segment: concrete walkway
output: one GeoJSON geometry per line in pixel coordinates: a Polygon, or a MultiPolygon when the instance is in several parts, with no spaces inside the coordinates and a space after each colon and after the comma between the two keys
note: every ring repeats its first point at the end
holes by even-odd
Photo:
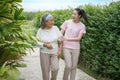
{"type": "MultiPolygon", "coordinates": [[[[24,56],[24,63],[27,64],[27,67],[23,68],[19,68],[19,69],[21,73],[18,79],[19,80],[42,80],[42,76],[40,64],[39,49],[38,48],[34,48],[34,52],[28,50],[28,54],[29,53],[25,58],[24,56]]],[[[79,69],[77,69],[76,80],[96,80],[81,70],[79,69]]],[[[60,68],[58,73],[58,77],[57,80],[62,80],[64,69],[65,65],[64,67],[64,62],[61,58],[59,63],[60,65],[59,64],[60,68]]]]}

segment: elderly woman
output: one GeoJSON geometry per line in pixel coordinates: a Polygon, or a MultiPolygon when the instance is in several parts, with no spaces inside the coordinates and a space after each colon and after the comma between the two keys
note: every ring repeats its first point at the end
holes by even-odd
{"type": "Polygon", "coordinates": [[[43,15],[43,16],[41,20],[41,24],[36,36],[40,41],[41,42],[37,42],[37,43],[40,48],[40,56],[41,66],[43,78],[43,80],[50,80],[50,73],[49,73],[51,69],[51,80],[56,80],[59,66],[59,60],[58,60],[61,55],[62,49],[62,43],[60,42],[60,38],[62,35],[58,28],[55,26],[53,26],[54,22],[52,15],[48,14],[47,14],[43,15]],[[58,44],[59,42],[59,46],[58,48],[58,44]]]}

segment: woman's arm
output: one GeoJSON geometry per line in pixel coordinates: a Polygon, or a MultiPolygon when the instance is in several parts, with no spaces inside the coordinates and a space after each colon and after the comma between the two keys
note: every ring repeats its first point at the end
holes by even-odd
{"type": "Polygon", "coordinates": [[[59,59],[62,55],[63,43],[63,42],[59,40],[58,43],[59,41],[59,48],[58,53],[58,57],[59,59]]]}
{"type": "Polygon", "coordinates": [[[62,52],[63,46],[63,42],[61,41],[59,41],[59,51],[62,52]]]}
{"type": "Polygon", "coordinates": [[[43,47],[44,43],[42,42],[37,42],[36,45],[42,47],[43,47]]]}
{"type": "MultiPolygon", "coordinates": [[[[37,44],[37,46],[41,47],[45,47],[49,49],[53,49],[52,45],[49,45],[51,44],[40,42],[42,41],[38,41],[37,44]]],[[[39,29],[36,35],[36,38],[39,40],[40,40],[41,35],[40,34],[40,29],[39,29]]]]}
{"type": "Polygon", "coordinates": [[[36,37],[39,41],[37,42],[36,43],[37,46],[42,47],[43,47],[44,43],[40,41],[40,28],[37,32],[36,37]]]}
{"type": "Polygon", "coordinates": [[[61,26],[60,29],[61,27],[61,32],[63,36],[67,28],[67,22],[69,21],[65,21],[61,26]]]}
{"type": "Polygon", "coordinates": [[[80,41],[82,37],[84,34],[85,33],[79,33],[78,37],[70,38],[65,38],[64,36],[64,40],[71,41],[80,41]]]}
{"type": "Polygon", "coordinates": [[[52,45],[47,43],[39,42],[37,42],[37,46],[49,48],[47,49],[53,49],[52,45]]]}
{"type": "Polygon", "coordinates": [[[65,30],[61,29],[62,36],[65,32],[65,30]]]}

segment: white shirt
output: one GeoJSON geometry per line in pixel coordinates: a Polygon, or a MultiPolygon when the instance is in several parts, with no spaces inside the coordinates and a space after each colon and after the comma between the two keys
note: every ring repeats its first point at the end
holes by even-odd
{"type": "Polygon", "coordinates": [[[41,41],[36,43],[39,44],[37,45],[41,48],[41,52],[44,53],[53,54],[57,54],[58,52],[58,38],[59,40],[60,36],[62,36],[62,35],[57,26],[53,26],[53,27],[47,30],[43,29],[40,28],[37,33],[36,37],[41,41]],[[49,49],[45,47],[43,47],[44,42],[45,43],[50,43],[52,45],[53,49],[49,49]]]}

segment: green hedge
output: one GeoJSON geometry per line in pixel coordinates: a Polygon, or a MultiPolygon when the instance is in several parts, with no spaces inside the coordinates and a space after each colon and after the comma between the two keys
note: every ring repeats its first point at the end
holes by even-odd
{"type": "Polygon", "coordinates": [[[120,34],[120,1],[116,2],[112,2],[109,6],[96,6],[98,7],[92,6],[88,6],[84,7],[89,17],[90,24],[87,24],[86,29],[87,27],[87,33],[84,37],[81,42],[81,54],[79,63],[104,76],[110,77],[115,80],[118,80],[120,77],[120,34]]]}
{"type": "MultiPolygon", "coordinates": [[[[61,10],[49,11],[41,12],[37,12],[35,18],[33,18],[35,22],[34,25],[37,29],[38,28],[40,24],[40,19],[42,16],[43,15],[46,13],[48,13],[52,14],[53,17],[54,15],[54,23],[55,21],[54,25],[58,26],[59,28],[60,26],[64,21],[69,19],[70,18],[72,13],[72,9],[67,9],[65,10],[61,10]]],[[[27,19],[27,16],[26,17],[27,19]]]]}
{"type": "MultiPolygon", "coordinates": [[[[87,33],[86,34],[82,39],[80,42],[81,46],[81,49],[79,61],[79,65],[81,65],[85,67],[85,68],[89,68],[92,71],[96,73],[97,73],[102,76],[109,77],[113,80],[118,80],[120,77],[120,34],[120,1],[116,1],[118,2],[113,2],[110,4],[106,6],[91,6],[93,5],[80,6],[80,8],[83,8],[87,13],[89,20],[89,24],[85,23],[86,22],[82,19],[81,19],[86,26],[87,33]]],[[[63,22],[71,17],[72,11],[74,9],[66,9],[68,10],[64,10],[46,11],[48,12],[46,13],[50,13],[54,16],[55,24],[56,25],[59,27],[63,22]]],[[[35,22],[34,26],[38,28],[40,17],[45,13],[47,12],[38,12],[36,14],[37,18],[33,19],[35,20],[35,22]]]]}

